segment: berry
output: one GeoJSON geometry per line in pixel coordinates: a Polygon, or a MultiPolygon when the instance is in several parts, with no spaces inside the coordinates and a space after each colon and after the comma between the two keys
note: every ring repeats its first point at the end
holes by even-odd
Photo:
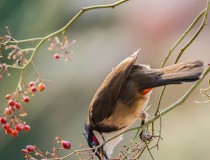
{"type": "Polygon", "coordinates": [[[38,90],[41,92],[45,89],[45,85],[42,83],[41,82],[38,86],[38,90]]]}
{"type": "Polygon", "coordinates": [[[30,83],[29,81],[29,86],[32,87],[32,86],[36,86],[36,82],[32,81],[30,83]]]}
{"type": "Polygon", "coordinates": [[[23,97],[24,102],[28,103],[30,101],[30,97],[26,96],[23,97]]]}
{"type": "Polygon", "coordinates": [[[60,57],[60,54],[56,53],[55,55],[54,53],[54,58],[57,59],[61,58],[60,57]]]}
{"type": "Polygon", "coordinates": [[[17,137],[19,132],[16,130],[12,130],[12,136],[16,137],[16,135],[17,137]]]}
{"type": "Polygon", "coordinates": [[[5,124],[7,121],[6,117],[0,117],[0,122],[3,124],[5,124]]]}
{"type": "Polygon", "coordinates": [[[28,132],[29,130],[30,132],[31,127],[29,125],[25,125],[24,128],[24,130],[28,132]]]}
{"type": "Polygon", "coordinates": [[[18,131],[22,131],[20,130],[24,129],[24,127],[22,123],[17,124],[15,125],[15,129],[18,131]]]}
{"type": "Polygon", "coordinates": [[[31,89],[31,92],[36,92],[37,91],[37,87],[35,86],[33,86],[29,89],[31,89]]]}
{"type": "Polygon", "coordinates": [[[20,109],[21,107],[21,103],[20,102],[16,102],[15,105],[16,109],[20,109]]]}
{"type": "Polygon", "coordinates": [[[14,131],[10,128],[9,128],[5,130],[5,133],[8,134],[12,134],[12,131],[14,131]]]}
{"type": "Polygon", "coordinates": [[[30,145],[28,145],[27,147],[26,145],[26,150],[29,152],[34,152],[35,148],[34,150],[34,146],[30,145]]]}
{"type": "Polygon", "coordinates": [[[6,130],[10,128],[10,124],[9,123],[5,123],[4,125],[3,123],[3,128],[6,130]]]}
{"type": "Polygon", "coordinates": [[[15,105],[15,101],[12,99],[8,101],[8,105],[13,107],[15,105]]]}
{"type": "Polygon", "coordinates": [[[11,98],[11,94],[7,94],[5,97],[6,100],[7,98],[7,100],[11,98]]]}
{"type": "Polygon", "coordinates": [[[22,149],[22,151],[25,155],[26,154],[29,152],[25,149],[22,149]]]}
{"type": "Polygon", "coordinates": [[[2,75],[0,75],[0,80],[2,80],[2,75]]]}
{"type": "Polygon", "coordinates": [[[9,115],[12,113],[12,109],[9,107],[8,106],[5,110],[5,112],[8,116],[9,115]]]}
{"type": "Polygon", "coordinates": [[[71,143],[67,141],[62,141],[61,143],[63,148],[66,149],[70,149],[71,147],[71,143]]]}

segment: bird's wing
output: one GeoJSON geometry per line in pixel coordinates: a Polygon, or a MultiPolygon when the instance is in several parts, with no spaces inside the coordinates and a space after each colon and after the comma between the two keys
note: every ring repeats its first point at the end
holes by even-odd
{"type": "Polygon", "coordinates": [[[138,51],[137,51],[125,59],[115,68],[111,71],[111,72],[105,79],[95,94],[90,104],[89,109],[89,123],[93,126],[98,123],[109,117],[114,109],[115,104],[118,98],[120,90],[125,83],[128,76],[130,72],[132,67],[136,61],[138,53],[138,51]]]}

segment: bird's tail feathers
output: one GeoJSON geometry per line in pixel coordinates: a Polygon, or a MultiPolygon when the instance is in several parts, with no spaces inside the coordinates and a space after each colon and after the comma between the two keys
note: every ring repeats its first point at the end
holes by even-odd
{"type": "Polygon", "coordinates": [[[152,84],[155,86],[151,86],[152,88],[155,87],[172,84],[179,84],[183,82],[192,82],[198,80],[202,74],[204,69],[203,65],[204,65],[202,61],[197,60],[195,61],[188,61],[170,66],[163,68],[162,67],[159,71],[163,72],[163,74],[158,76],[156,83],[152,84]]]}

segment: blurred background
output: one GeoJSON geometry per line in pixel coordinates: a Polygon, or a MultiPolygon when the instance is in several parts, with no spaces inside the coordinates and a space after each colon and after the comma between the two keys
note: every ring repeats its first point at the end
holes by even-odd
{"type": "MultiPolygon", "coordinates": [[[[54,137],[59,136],[67,140],[71,141],[74,148],[78,150],[80,143],[87,144],[83,135],[84,129],[84,124],[87,118],[87,112],[88,106],[95,92],[107,74],[122,60],[141,47],[141,52],[138,58],[138,63],[149,64],[152,68],[160,67],[162,61],[169,50],[174,43],[180,37],[195,18],[204,8],[206,4],[206,0],[178,0],[174,1],[160,0],[131,0],[114,9],[105,9],[95,10],[87,12],[73,24],[66,34],[70,40],[77,40],[76,44],[72,46],[73,53],[70,61],[65,62],[61,59],[56,61],[53,57],[55,52],[47,50],[50,42],[46,42],[41,48],[36,55],[34,61],[43,79],[51,79],[51,83],[46,83],[46,89],[42,94],[37,93],[25,107],[28,115],[25,119],[32,128],[29,133],[22,133],[16,138],[5,135],[3,129],[0,130],[0,159],[5,160],[19,160],[24,159],[21,149],[30,144],[34,144],[44,151],[50,150],[55,144],[54,137]]],[[[197,89],[187,101],[186,103],[172,111],[163,117],[163,141],[160,141],[160,150],[153,150],[154,157],[158,160],[166,159],[175,160],[209,160],[210,154],[209,150],[210,146],[210,103],[200,105],[195,103],[195,100],[204,101],[197,89]]],[[[6,35],[5,25],[9,27],[10,31],[15,38],[19,40],[29,38],[45,36],[63,27],[82,7],[91,5],[112,3],[117,1],[111,0],[79,0],[75,1],[69,0],[58,1],[44,0],[46,1],[38,0],[34,1],[28,0],[1,0],[0,5],[0,35],[6,35]]],[[[200,35],[186,51],[180,61],[200,59],[208,63],[210,62],[210,44],[209,46],[210,28],[208,24],[200,35]]],[[[0,113],[3,113],[7,101],[3,99],[5,95],[14,91],[19,77],[19,71],[15,70],[11,70],[11,77],[4,77],[0,84],[0,113]]],[[[180,86],[172,86],[168,87],[162,104],[162,108],[166,107],[182,97],[186,91],[192,84],[185,84],[180,86]]],[[[159,88],[155,90],[149,103],[151,105],[150,114],[154,113],[161,89],[159,88]]],[[[35,73],[30,66],[24,74],[24,80],[27,82],[37,79],[35,73]]],[[[120,147],[129,143],[135,132],[125,134],[125,140],[121,142],[114,155],[118,155],[120,147]]],[[[175,51],[168,64],[172,64],[181,47],[189,40],[190,36],[175,51]]],[[[208,83],[209,75],[199,87],[208,87],[208,83]]],[[[150,159],[149,155],[146,151],[141,159],[150,159]]],[[[23,47],[33,47],[33,43],[32,46],[23,45],[23,47]]],[[[198,24],[193,30],[197,30],[198,24]]],[[[141,124],[137,121],[136,125],[141,124]]]]}

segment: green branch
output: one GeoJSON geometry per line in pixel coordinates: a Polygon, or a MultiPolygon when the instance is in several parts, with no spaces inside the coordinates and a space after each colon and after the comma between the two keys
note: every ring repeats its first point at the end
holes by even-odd
{"type": "Polygon", "coordinates": [[[178,56],[175,61],[175,65],[177,63],[183,54],[184,52],[192,43],[197,37],[201,32],[205,26],[206,24],[207,26],[208,15],[209,9],[210,7],[209,2],[208,0],[207,6],[203,12],[202,10],[202,12],[204,16],[203,21],[195,34],[184,47],[180,49],[180,52],[178,56]]]}
{"type": "Polygon", "coordinates": [[[50,38],[56,36],[58,34],[66,32],[67,29],[83,14],[87,11],[98,9],[113,8],[113,9],[118,6],[130,0],[121,0],[119,1],[111,4],[103,5],[99,5],[87,7],[83,7],[66,25],[60,29],[42,38],[34,38],[23,40],[15,40],[10,42],[13,43],[17,44],[21,43],[25,43],[28,42],[39,41],[35,48],[32,51],[32,53],[27,63],[22,67],[10,65],[7,65],[8,68],[19,69],[21,70],[21,72],[18,84],[17,86],[19,86],[21,84],[22,78],[24,72],[32,61],[35,55],[44,42],[50,38]]]}
{"type": "MultiPolygon", "coordinates": [[[[206,6],[204,10],[199,14],[193,22],[184,33],[172,47],[169,51],[167,55],[163,61],[161,68],[163,68],[166,64],[168,60],[173,52],[177,47],[183,40],[192,30],[201,18],[204,16],[203,20],[198,30],[188,43],[182,48],[178,56],[175,61],[175,65],[177,63],[183,54],[184,52],[196,38],[204,28],[207,23],[209,10],[210,6],[209,1],[208,1],[206,6]]],[[[163,97],[164,94],[166,89],[166,86],[164,86],[161,92],[160,98],[159,99],[158,104],[155,115],[157,115],[159,111],[160,107],[163,97]]]]}

